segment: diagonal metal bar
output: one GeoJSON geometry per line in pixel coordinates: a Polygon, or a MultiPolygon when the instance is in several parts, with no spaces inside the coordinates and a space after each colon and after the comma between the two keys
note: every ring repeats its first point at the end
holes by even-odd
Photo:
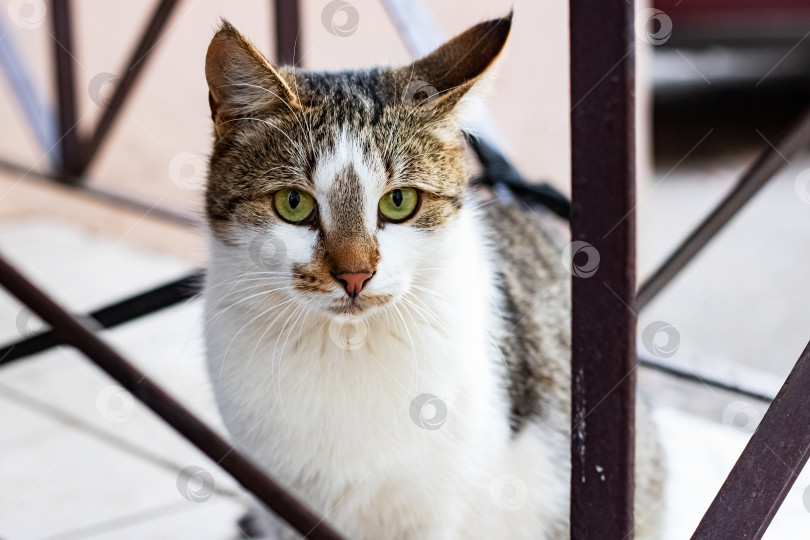
{"type": "Polygon", "coordinates": [[[810,409],[807,405],[807,390],[810,386],[810,344],[808,344],[751,438],[693,535],[692,540],[739,539],[758,539],[762,537],[793,484],[810,456],[810,409]]]}
{"type": "Polygon", "coordinates": [[[571,539],[580,540],[601,538],[633,540],[636,342],[635,291],[635,235],[633,54],[632,3],[621,0],[584,0],[570,3],[571,103],[579,104],[571,112],[572,178],[571,233],[572,268],[581,263],[574,256],[587,256],[589,264],[601,255],[596,274],[574,272],[572,287],[572,413],[571,539]]]}
{"type": "Polygon", "coordinates": [[[60,158],[61,165],[58,176],[60,180],[67,182],[75,182],[82,162],[82,147],[78,129],[78,122],[75,90],[73,46],[72,41],[72,29],[70,0],[53,0],[51,8],[52,35],[56,80],[56,93],[58,101],[58,119],[60,158]]]}
{"type": "MultiPolygon", "coordinates": [[[[103,329],[109,329],[143,316],[171,306],[188,299],[199,293],[204,279],[204,271],[198,270],[186,276],[132,296],[89,313],[84,319],[103,329]]],[[[37,333],[19,341],[0,348],[0,367],[22,358],[48,350],[62,343],[55,331],[50,330],[37,333]]]]}
{"type": "Polygon", "coordinates": [[[741,177],[735,187],[674,251],[660,267],[643,283],[638,292],[637,301],[639,309],[643,309],[663,289],[668,285],[738,212],[775,174],[787,164],[786,160],[810,146],[810,109],[774,145],[766,147],[756,160],[741,177]]]}
{"type": "Polygon", "coordinates": [[[91,138],[87,145],[75,174],[82,174],[89,167],[96,156],[119,115],[128,96],[135,85],[155,46],[162,34],[163,29],[177,4],[177,0],[160,0],[129,59],[127,66],[117,83],[116,88],[94,130],[91,138]]]}
{"type": "Polygon", "coordinates": [[[53,328],[61,340],[74,346],[209,457],[216,462],[237,481],[275,513],[303,535],[311,539],[336,540],[343,538],[330,525],[277,483],[188,410],[163,389],[157,385],[25,278],[0,256],[0,284],[53,328]]]}
{"type": "Polygon", "coordinates": [[[680,362],[667,359],[657,358],[647,354],[639,353],[638,358],[639,365],[651,370],[657,371],[676,378],[711,387],[768,403],[772,402],[776,392],[767,384],[758,384],[753,380],[754,372],[751,378],[741,380],[740,374],[728,373],[719,373],[709,365],[704,367],[690,366],[685,368],[680,362]]]}

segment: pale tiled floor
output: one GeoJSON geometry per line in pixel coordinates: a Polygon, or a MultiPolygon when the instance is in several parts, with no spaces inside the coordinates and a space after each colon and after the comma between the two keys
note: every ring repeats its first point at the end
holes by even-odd
{"type": "MultiPolygon", "coordinates": [[[[235,523],[242,512],[234,482],[154,415],[117,387],[107,376],[72,349],[60,348],[4,367],[0,381],[0,465],[0,538],[231,538],[237,530],[235,523]],[[177,485],[179,471],[190,466],[201,466],[215,477],[214,492],[202,505],[183,498],[177,485]]],[[[4,254],[31,273],[38,283],[78,313],[120,297],[123,290],[134,291],[175,277],[191,269],[187,264],[157,254],[135,250],[105,238],[87,234],[58,221],[31,221],[3,227],[0,241],[4,254]]],[[[103,334],[116,348],[215,427],[218,419],[201,365],[202,352],[199,336],[200,303],[192,302],[137,321],[103,334]]],[[[0,306],[4,342],[20,337],[20,329],[39,327],[20,323],[20,306],[3,293],[0,306]]]]}
{"type": "MultiPolygon", "coordinates": [[[[810,320],[803,311],[810,301],[810,288],[806,286],[810,268],[810,199],[798,193],[802,172],[810,169],[810,154],[805,153],[791,160],[727,226],[703,252],[641,314],[638,327],[643,328],[652,321],[665,321],[676,327],[680,335],[679,357],[698,358],[705,362],[715,359],[729,361],[769,372],[781,378],[785,377],[810,338],[810,320]]],[[[657,180],[639,190],[640,276],[648,274],[718,201],[731,188],[747,159],[743,158],[717,163],[686,163],[672,170],[670,165],[661,168],[658,178],[671,172],[663,181],[657,180]]]]}

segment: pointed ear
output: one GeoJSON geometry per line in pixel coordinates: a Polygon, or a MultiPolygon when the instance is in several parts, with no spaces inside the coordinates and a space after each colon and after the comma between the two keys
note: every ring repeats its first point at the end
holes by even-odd
{"type": "Polygon", "coordinates": [[[300,107],[295,93],[283,77],[252,44],[229,23],[223,20],[220,28],[210,42],[206,56],[205,69],[209,90],[209,102],[217,138],[231,127],[226,123],[235,119],[247,117],[260,113],[266,115],[280,107],[295,111],[300,107]]]}
{"type": "Polygon", "coordinates": [[[405,78],[409,86],[413,86],[412,81],[417,81],[422,88],[422,95],[435,91],[432,96],[428,95],[424,100],[433,111],[450,111],[493,64],[503,50],[511,29],[512,12],[506,17],[482,22],[453,38],[428,55],[416,61],[412,65],[398,69],[398,79],[405,78]],[[431,88],[429,92],[424,88],[431,88]]]}

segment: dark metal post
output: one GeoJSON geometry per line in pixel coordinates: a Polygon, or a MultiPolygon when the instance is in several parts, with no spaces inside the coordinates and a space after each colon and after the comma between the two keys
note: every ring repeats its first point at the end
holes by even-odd
{"type": "Polygon", "coordinates": [[[275,14],[275,35],[276,63],[283,65],[292,65],[299,66],[301,58],[300,45],[298,42],[302,39],[300,35],[301,30],[300,9],[299,0],[274,0],[275,14]]]}
{"type": "Polygon", "coordinates": [[[242,454],[212,430],[165,391],[127,361],[46,295],[27,280],[0,256],[0,284],[52,327],[57,336],[66,343],[74,346],[209,457],[216,462],[245,488],[308,539],[338,540],[342,538],[332,527],[258,468],[242,454]]]}
{"type": "Polygon", "coordinates": [[[634,87],[633,60],[632,2],[621,0],[582,0],[570,3],[572,191],[572,268],[587,267],[588,271],[573,271],[572,298],[572,432],[571,539],[633,539],[633,524],[635,411],[636,319],[634,311],[635,285],[634,87]]]}
{"type": "Polygon", "coordinates": [[[58,118],[60,157],[61,165],[59,179],[74,182],[82,161],[81,144],[78,131],[74,75],[70,0],[53,0],[51,8],[54,55],[56,74],[56,93],[58,101],[58,118]]]}
{"type": "Polygon", "coordinates": [[[751,438],[692,537],[693,540],[738,539],[758,539],[762,537],[781,504],[810,456],[810,408],[807,403],[807,390],[810,386],[810,344],[808,344],[751,438]]]}

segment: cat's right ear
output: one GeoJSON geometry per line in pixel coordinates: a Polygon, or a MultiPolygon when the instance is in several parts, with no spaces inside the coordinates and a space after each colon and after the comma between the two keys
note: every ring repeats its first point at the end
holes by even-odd
{"type": "Polygon", "coordinates": [[[409,66],[395,70],[399,82],[405,81],[405,97],[417,104],[426,104],[432,113],[451,111],[459,104],[467,93],[482,79],[503,51],[511,31],[512,21],[512,12],[505,17],[482,22],[463,32],[445,43],[431,53],[417,60],[409,66]],[[414,96],[413,89],[418,90],[414,96]]]}
{"type": "Polygon", "coordinates": [[[240,118],[246,118],[259,114],[266,116],[279,107],[288,107],[295,112],[300,107],[296,95],[286,80],[251,43],[228,22],[223,20],[220,28],[210,42],[206,56],[205,69],[209,90],[209,102],[214,123],[216,136],[219,137],[232,127],[229,123],[240,118]]]}

